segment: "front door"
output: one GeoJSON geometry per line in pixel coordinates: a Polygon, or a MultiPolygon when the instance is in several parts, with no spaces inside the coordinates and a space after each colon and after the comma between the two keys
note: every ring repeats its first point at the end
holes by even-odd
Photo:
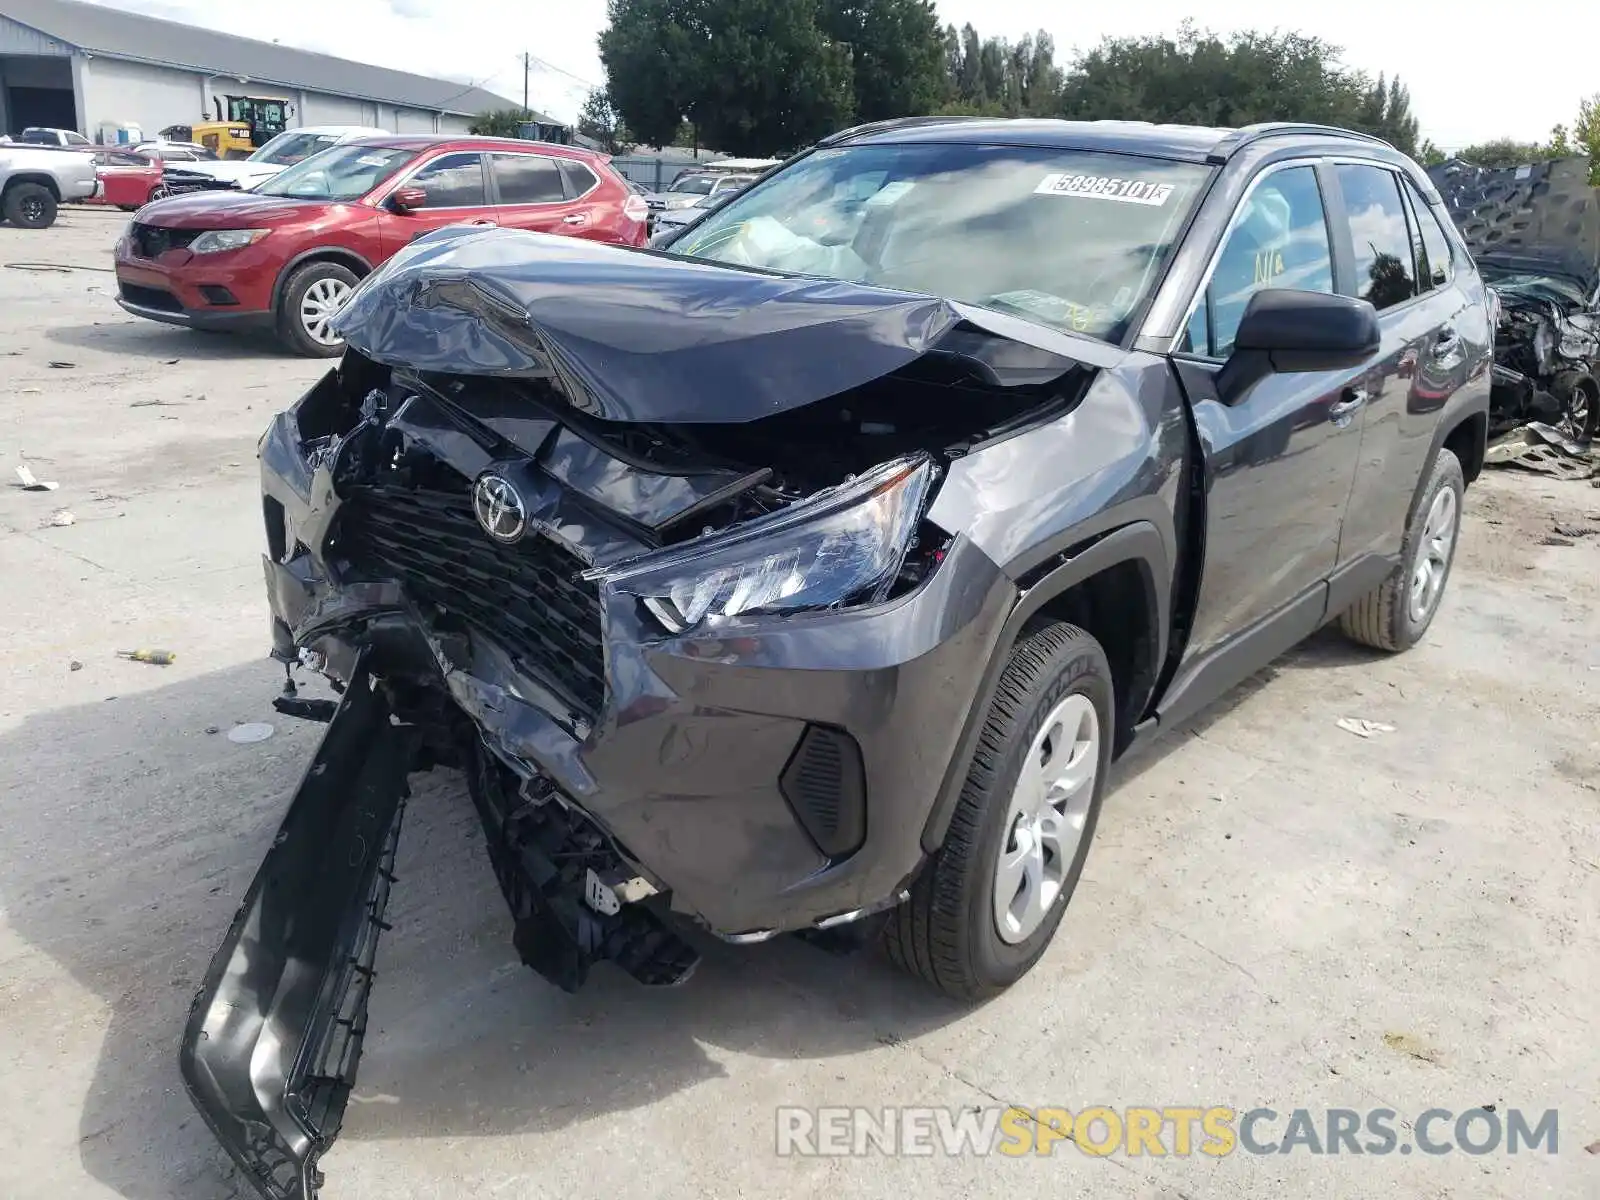
{"type": "Polygon", "coordinates": [[[1185,660],[1203,655],[1297,601],[1295,625],[1322,619],[1314,600],[1337,562],[1341,529],[1357,465],[1365,378],[1363,370],[1268,375],[1232,406],[1217,399],[1215,377],[1231,351],[1239,322],[1252,295],[1268,287],[1333,293],[1333,255],[1317,168],[1306,164],[1268,168],[1240,206],[1207,288],[1197,299],[1177,362],[1201,442],[1205,495],[1204,567],[1185,660]]]}
{"type": "Polygon", "coordinates": [[[380,235],[385,255],[392,254],[416,238],[450,224],[495,224],[495,210],[490,206],[485,164],[481,154],[474,152],[451,152],[430,160],[396,186],[423,190],[426,198],[422,207],[400,213],[380,206],[380,235]]]}

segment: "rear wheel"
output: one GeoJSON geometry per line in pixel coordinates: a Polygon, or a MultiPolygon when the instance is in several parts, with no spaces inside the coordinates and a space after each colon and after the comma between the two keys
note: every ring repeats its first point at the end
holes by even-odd
{"type": "Polygon", "coordinates": [[[13,225],[21,228],[37,230],[50,227],[56,220],[58,208],[56,198],[48,188],[39,183],[23,182],[12,185],[5,190],[2,207],[5,219],[13,225]]]}
{"type": "Polygon", "coordinates": [[[285,345],[296,353],[310,357],[332,357],[343,353],[344,343],[330,328],[331,320],[342,308],[354,290],[359,278],[349,268],[333,262],[314,262],[300,268],[289,278],[282,291],[277,318],[278,333],[285,345]]]}
{"type": "Polygon", "coordinates": [[[892,915],[886,934],[887,951],[898,964],[950,996],[971,1001],[994,995],[1018,980],[1034,965],[1051,941],[1084,867],[1104,794],[1113,737],[1113,687],[1105,652],[1088,632],[1063,622],[1038,627],[1014,648],[996,692],[945,841],[913,885],[911,898],[892,915]]]}
{"type": "Polygon", "coordinates": [[[1339,618],[1340,629],[1353,640],[1378,649],[1394,652],[1408,649],[1423,637],[1437,610],[1451,569],[1458,539],[1465,483],[1459,460],[1451,450],[1441,449],[1416,507],[1403,544],[1401,562],[1383,584],[1358,601],[1339,618]]]}

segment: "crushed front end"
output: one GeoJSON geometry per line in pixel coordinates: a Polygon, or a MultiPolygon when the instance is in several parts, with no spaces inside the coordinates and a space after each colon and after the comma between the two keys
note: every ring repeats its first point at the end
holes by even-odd
{"type": "Polygon", "coordinates": [[[1588,183],[1588,159],[1568,158],[1516,167],[1485,169],[1454,161],[1429,170],[1499,307],[1491,404],[1491,437],[1532,424],[1552,440],[1584,450],[1600,430],[1600,201],[1600,193],[1588,183]]]}
{"type": "MultiPolygon", "coordinates": [[[[408,771],[441,762],[463,768],[524,963],[569,991],[603,960],[650,984],[680,983],[695,966],[688,926],[737,943],[795,931],[837,938],[896,903],[924,859],[923,833],[1018,586],[934,499],[973,448],[1074,412],[1095,373],[1122,353],[1061,336],[1047,349],[986,330],[945,302],[840,284],[769,277],[529,234],[424,238],[368,281],[341,317],[345,359],[267,429],[260,445],[273,654],[289,665],[314,664],[345,696],[326,738],[344,740],[354,693],[370,678],[408,771]]],[[[270,967],[286,954],[271,933],[234,930],[213,969],[222,982],[197,1003],[213,1025],[244,1012],[250,1030],[209,1040],[210,1025],[192,1025],[184,1061],[196,1102],[254,1179],[311,1178],[329,1129],[300,1115],[309,1068],[278,1060],[262,1082],[252,1065],[269,1024],[240,957],[257,937],[270,967]]],[[[283,1045],[316,1043],[327,1004],[291,1028],[283,1045]]],[[[284,929],[314,922],[267,879],[284,929]]],[[[312,962],[351,960],[346,939],[331,938],[312,962]]],[[[311,1183],[272,1182],[271,1197],[310,1195],[311,1183]]],[[[287,697],[283,711],[326,718],[316,703],[287,697]]],[[[995,540],[1005,528],[993,510],[981,514],[995,540]]]]}

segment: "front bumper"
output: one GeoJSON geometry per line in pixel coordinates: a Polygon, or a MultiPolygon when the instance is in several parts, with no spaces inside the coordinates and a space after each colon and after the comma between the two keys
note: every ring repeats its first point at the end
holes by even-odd
{"type": "Polygon", "coordinates": [[[321,1181],[315,1163],[337,1136],[361,1057],[377,945],[387,901],[415,731],[392,721],[388,700],[358,667],[346,695],[194,1000],[180,1050],[180,1068],[194,1104],[252,1186],[268,1200],[312,1200],[321,1181]]]}
{"type": "Polygon", "coordinates": [[[592,720],[574,719],[547,687],[480,632],[445,634],[399,581],[352,572],[335,549],[339,502],[326,454],[310,465],[293,410],[274,421],[260,447],[271,551],[264,559],[276,654],[291,661],[305,648],[322,654],[330,674],[342,679],[363,653],[376,675],[447,694],[476,725],[485,744],[533,789],[551,785],[609,834],[623,858],[670,897],[671,908],[731,940],[751,940],[849,918],[894,903],[923,860],[922,835],[987,662],[1017,595],[1015,587],[977,546],[957,536],[940,566],[912,592],[875,608],[742,622],[712,635],[666,637],[625,597],[607,596],[601,612],[605,701],[592,720]]]}
{"type": "Polygon", "coordinates": [[[172,249],[150,259],[136,254],[125,235],[114,251],[114,267],[118,285],[117,304],[130,314],[155,321],[192,328],[223,330],[268,330],[274,325],[272,290],[280,265],[274,249],[260,245],[214,255],[195,255],[186,249],[172,249]]]}

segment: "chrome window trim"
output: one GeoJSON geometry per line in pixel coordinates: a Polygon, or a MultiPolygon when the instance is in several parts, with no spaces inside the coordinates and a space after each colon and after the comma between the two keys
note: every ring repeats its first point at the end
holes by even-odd
{"type": "MultiPolygon", "coordinates": [[[[397,191],[406,186],[423,170],[454,155],[474,155],[479,158],[484,174],[485,197],[483,204],[428,207],[416,211],[431,213],[435,212],[466,211],[488,208],[489,167],[485,159],[487,151],[479,150],[451,150],[432,158],[417,162],[395,179],[382,196],[374,199],[373,206],[381,206],[397,191]]],[[[376,147],[383,150],[389,147],[376,147]]]]}
{"type": "Polygon", "coordinates": [[[518,149],[496,150],[451,150],[434,158],[415,163],[393,181],[386,191],[372,200],[373,206],[381,206],[400,188],[408,185],[416,175],[434,163],[456,154],[478,154],[484,168],[486,190],[485,203],[481,205],[461,205],[430,207],[417,211],[432,212],[464,211],[486,208],[545,208],[575,203],[588,197],[601,186],[602,181],[597,171],[583,160],[518,149]],[[584,167],[594,179],[594,183],[582,193],[569,199],[543,202],[489,204],[487,196],[489,177],[492,167],[488,157],[496,155],[537,158],[554,163],[570,161],[584,167]]]}
{"type": "MultiPolygon", "coordinates": [[[[1196,287],[1183,311],[1183,316],[1170,336],[1174,343],[1174,353],[1181,357],[1207,363],[1225,362],[1206,353],[1176,350],[1194,317],[1197,306],[1202,302],[1225,250],[1243,215],[1246,205],[1262,182],[1281,171],[1301,167],[1309,167],[1314,171],[1319,163],[1340,161],[1327,156],[1317,155],[1310,157],[1291,159],[1269,164],[1254,176],[1240,197],[1196,287]]],[[[1321,196],[1319,181],[1319,200],[1322,205],[1325,231],[1328,223],[1325,198],[1321,196]]],[[[1334,250],[1331,240],[1332,234],[1329,230],[1330,266],[1333,260],[1334,250]]],[[[1356,160],[1366,163],[1374,160],[1356,160]]]]}

